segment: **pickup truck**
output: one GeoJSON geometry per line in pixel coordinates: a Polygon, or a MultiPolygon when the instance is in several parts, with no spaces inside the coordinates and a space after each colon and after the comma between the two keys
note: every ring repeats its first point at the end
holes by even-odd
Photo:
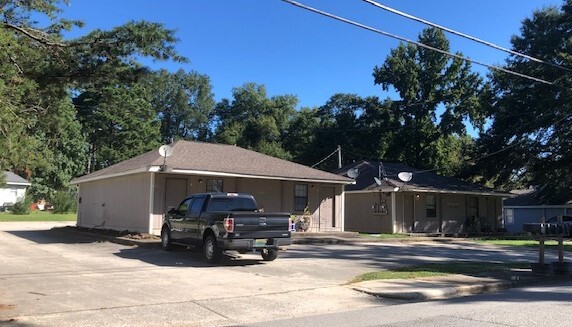
{"type": "Polygon", "coordinates": [[[207,262],[214,263],[218,261],[225,250],[235,250],[241,253],[252,251],[260,252],[264,261],[271,261],[276,259],[280,247],[292,244],[290,228],[290,213],[270,213],[260,212],[253,196],[249,194],[237,193],[203,193],[192,195],[183,200],[178,207],[170,210],[165,216],[161,231],[161,245],[164,250],[170,250],[173,244],[186,246],[193,245],[202,247],[203,253],[207,262]]]}

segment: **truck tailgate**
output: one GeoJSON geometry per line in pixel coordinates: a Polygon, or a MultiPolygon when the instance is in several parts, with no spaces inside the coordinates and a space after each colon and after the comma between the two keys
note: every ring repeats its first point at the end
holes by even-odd
{"type": "Polygon", "coordinates": [[[242,238],[267,238],[290,237],[289,224],[289,214],[285,213],[266,213],[240,212],[233,212],[231,216],[235,219],[234,224],[234,236],[242,238]]]}

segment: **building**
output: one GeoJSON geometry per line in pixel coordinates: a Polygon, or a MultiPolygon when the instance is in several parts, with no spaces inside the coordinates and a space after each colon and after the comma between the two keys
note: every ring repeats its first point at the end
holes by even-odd
{"type": "Polygon", "coordinates": [[[503,220],[505,228],[507,232],[518,233],[524,232],[523,225],[526,223],[539,223],[542,217],[548,219],[555,216],[564,215],[572,215],[572,202],[564,203],[566,202],[557,203],[549,202],[539,197],[538,190],[530,189],[526,190],[513,191],[519,196],[504,200],[503,209],[503,220]]]}
{"type": "Polygon", "coordinates": [[[424,171],[401,164],[362,161],[345,167],[335,172],[343,176],[356,175],[355,184],[347,185],[345,189],[346,206],[345,204],[346,231],[354,231],[368,233],[431,233],[456,234],[469,232],[496,231],[502,228],[502,199],[510,195],[497,192],[481,186],[465,182],[460,179],[438,175],[430,171],[424,171]],[[411,176],[410,181],[404,182],[397,177],[400,172],[406,173],[403,177],[411,176]],[[378,185],[375,178],[382,183],[378,185]]]}
{"type": "Polygon", "coordinates": [[[17,202],[22,201],[25,196],[27,187],[31,185],[31,183],[25,179],[9,171],[4,171],[4,177],[6,181],[6,185],[0,189],[0,209],[3,211],[12,206],[17,202]]]}
{"type": "Polygon", "coordinates": [[[159,234],[164,213],[176,206],[189,194],[205,192],[241,192],[254,194],[260,208],[269,211],[289,212],[300,217],[306,211],[311,217],[310,231],[344,231],[344,185],[352,183],[351,179],[231,145],[198,142],[178,141],[172,144],[172,155],[165,158],[154,150],[76,179],[71,182],[79,186],[77,226],[113,229],[159,234]]]}

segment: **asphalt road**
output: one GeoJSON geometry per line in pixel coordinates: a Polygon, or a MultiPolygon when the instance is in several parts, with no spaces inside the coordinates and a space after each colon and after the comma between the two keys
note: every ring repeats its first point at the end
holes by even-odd
{"type": "Polygon", "coordinates": [[[85,237],[49,230],[55,223],[0,223],[0,325],[19,326],[216,326],[250,324],[319,315],[333,315],[342,312],[389,307],[385,311],[402,306],[403,302],[377,299],[352,290],[344,284],[360,273],[416,263],[461,260],[536,261],[536,253],[462,243],[456,244],[422,243],[401,244],[317,245],[293,245],[273,262],[263,262],[258,254],[249,254],[238,257],[227,257],[217,266],[205,264],[199,251],[181,249],[167,253],[158,249],[133,247],[106,242],[98,242],[85,237]]]}
{"type": "Polygon", "coordinates": [[[404,327],[448,326],[509,327],[537,327],[541,326],[552,327],[567,327],[571,325],[572,313],[570,306],[572,299],[572,280],[556,285],[540,285],[511,289],[496,293],[482,294],[467,297],[416,303],[408,303],[392,306],[378,306],[361,309],[323,315],[317,315],[272,321],[247,325],[254,327],[299,327],[364,326],[404,327]]]}

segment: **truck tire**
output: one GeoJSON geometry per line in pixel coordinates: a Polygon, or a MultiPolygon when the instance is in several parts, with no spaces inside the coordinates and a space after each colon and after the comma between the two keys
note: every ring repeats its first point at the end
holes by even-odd
{"type": "Polygon", "coordinates": [[[278,255],[278,250],[276,249],[263,249],[261,252],[262,257],[264,261],[272,261],[276,259],[278,255]]]}
{"type": "Polygon", "coordinates": [[[211,234],[210,234],[208,235],[207,235],[204,241],[203,248],[203,253],[207,262],[210,263],[215,263],[219,261],[221,257],[222,253],[222,252],[218,247],[215,237],[211,234]]]}
{"type": "Polygon", "coordinates": [[[170,232],[168,227],[164,226],[161,231],[161,245],[162,249],[166,251],[170,251],[172,248],[172,244],[171,239],[170,232]]]}

